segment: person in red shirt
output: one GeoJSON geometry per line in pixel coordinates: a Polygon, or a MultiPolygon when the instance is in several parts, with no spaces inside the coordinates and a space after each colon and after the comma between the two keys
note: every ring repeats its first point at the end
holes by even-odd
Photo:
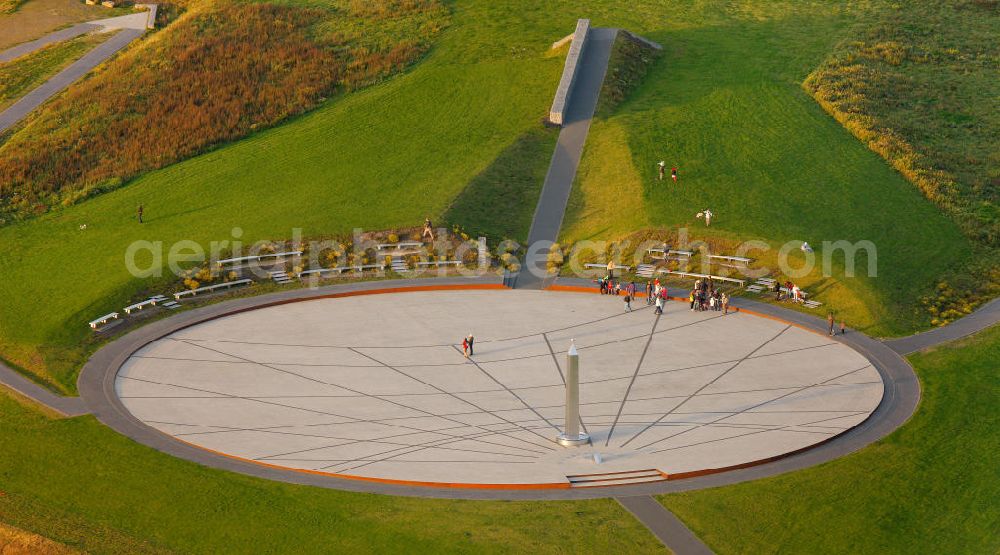
{"type": "Polygon", "coordinates": [[[469,348],[470,346],[467,338],[463,338],[462,345],[463,350],[463,354],[465,358],[469,358],[469,348]]]}
{"type": "Polygon", "coordinates": [[[671,171],[671,176],[675,184],[678,180],[678,169],[677,167],[673,167],[671,171]]]}

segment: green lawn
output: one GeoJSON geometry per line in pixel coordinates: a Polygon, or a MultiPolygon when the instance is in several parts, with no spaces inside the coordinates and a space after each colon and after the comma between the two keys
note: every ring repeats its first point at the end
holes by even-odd
{"type": "Polygon", "coordinates": [[[997,447],[1000,443],[1000,379],[996,370],[1000,355],[1000,325],[960,343],[909,357],[923,385],[921,405],[911,421],[887,438],[851,456],[792,474],[728,487],[659,497],[662,501],[718,553],[997,553],[1000,549],[1000,468],[997,464],[997,447]]]}
{"type": "Polygon", "coordinates": [[[108,39],[110,35],[98,34],[96,35],[84,35],[68,41],[51,45],[28,55],[5,63],[0,63],[0,112],[35,88],[88,51],[108,39]]]}
{"type": "Polygon", "coordinates": [[[769,2],[765,4],[741,3],[744,9],[704,10],[701,18],[680,11],[646,35],[666,47],[638,89],[610,116],[596,120],[592,127],[562,232],[564,240],[613,239],[643,227],[666,228],[689,225],[693,240],[708,235],[694,214],[708,207],[714,212],[712,234],[741,240],[759,238],[770,242],[775,250],[788,240],[804,240],[817,247],[825,240],[873,241],[878,249],[878,278],[868,278],[863,269],[857,279],[843,279],[841,268],[833,267],[836,286],[814,273],[802,285],[825,284],[817,298],[846,315],[853,326],[875,335],[896,335],[927,325],[930,315],[915,308],[917,297],[929,292],[939,276],[968,262],[973,248],[951,220],[921,196],[920,192],[825,113],[801,87],[802,80],[859,24],[886,3],[769,2]],[[679,168],[680,184],[656,181],[656,162],[679,168]]]}
{"type": "Polygon", "coordinates": [[[435,500],[352,493],[279,483],[206,468],[138,445],[107,428],[91,416],[55,421],[23,406],[0,391],[0,521],[91,553],[177,552],[182,553],[349,553],[368,552],[419,553],[461,552],[470,553],[566,553],[624,551],[631,553],[663,552],[661,544],[613,500],[558,502],[509,502],[435,500]]]}

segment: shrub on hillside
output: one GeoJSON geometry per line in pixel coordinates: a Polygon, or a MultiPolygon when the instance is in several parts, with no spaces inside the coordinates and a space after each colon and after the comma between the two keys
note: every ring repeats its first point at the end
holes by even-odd
{"type": "Polygon", "coordinates": [[[826,111],[921,190],[926,197],[949,212],[969,237],[993,248],[1000,242],[1000,171],[1000,141],[995,131],[1000,122],[993,100],[1000,94],[996,73],[1000,47],[996,37],[1000,30],[1000,19],[981,10],[986,5],[976,0],[951,0],[944,2],[920,0],[905,8],[891,8],[859,36],[841,46],[839,52],[806,78],[803,86],[826,111]]]}

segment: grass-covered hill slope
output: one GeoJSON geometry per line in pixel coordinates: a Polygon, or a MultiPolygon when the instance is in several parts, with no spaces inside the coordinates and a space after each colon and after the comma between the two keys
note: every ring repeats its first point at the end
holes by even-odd
{"type": "Polygon", "coordinates": [[[857,137],[885,159],[935,203],[953,215],[967,235],[995,250],[1000,244],[1000,39],[1000,2],[993,0],[917,0],[901,4],[894,3],[879,11],[878,16],[865,23],[806,79],[803,86],[823,107],[857,137]]]}
{"type": "Polygon", "coordinates": [[[423,54],[448,20],[448,9],[436,0],[373,0],[362,2],[339,0],[305,3],[232,2],[228,0],[191,0],[180,17],[35,113],[0,148],[0,211],[11,217],[25,217],[104,192],[141,173],[176,162],[222,142],[231,141],[313,108],[331,94],[360,88],[399,71],[423,54]]]}
{"type": "Polygon", "coordinates": [[[956,221],[924,198],[919,189],[830,117],[802,87],[803,81],[863,28],[892,8],[889,2],[742,2],[700,11],[697,18],[680,10],[649,37],[666,47],[637,89],[612,114],[594,121],[562,232],[565,241],[586,238],[615,239],[643,227],[671,229],[690,225],[693,238],[712,236],[736,240],[765,239],[776,249],[789,240],[807,241],[816,247],[828,240],[873,241],[878,249],[878,277],[868,277],[863,263],[857,279],[843,278],[843,254],[837,253],[831,277],[817,272],[799,280],[855,326],[875,334],[900,334],[929,324],[936,315],[920,305],[919,298],[933,293],[940,277],[961,270],[968,274],[970,261],[987,256],[963,235],[956,221]],[[661,160],[679,168],[680,184],[656,180],[656,163],[661,160]],[[716,214],[709,231],[693,216],[708,207],[716,214]]]}

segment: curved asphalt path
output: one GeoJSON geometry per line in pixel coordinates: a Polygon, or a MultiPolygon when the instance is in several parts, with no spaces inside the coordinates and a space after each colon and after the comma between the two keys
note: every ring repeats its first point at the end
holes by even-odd
{"type": "Polygon", "coordinates": [[[886,340],[885,344],[890,348],[900,354],[905,355],[931,347],[956,340],[986,329],[1000,322],[1000,297],[984,305],[970,314],[943,327],[901,338],[886,340]]]}

